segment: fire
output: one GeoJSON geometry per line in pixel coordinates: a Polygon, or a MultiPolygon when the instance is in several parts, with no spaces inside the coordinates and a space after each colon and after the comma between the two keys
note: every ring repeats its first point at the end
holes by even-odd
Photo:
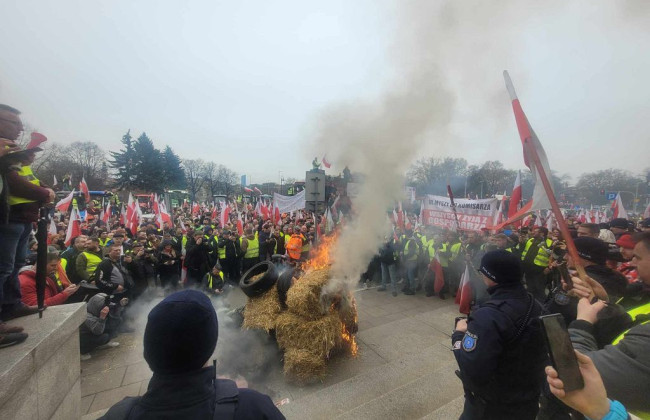
{"type": "MultiPolygon", "coordinates": [[[[349,349],[351,356],[356,357],[358,353],[358,345],[356,341],[355,335],[348,332],[347,328],[343,322],[341,324],[341,336],[344,341],[347,345],[349,349]]],[[[355,323],[356,321],[356,315],[355,317],[355,323]]]]}
{"type": "Polygon", "coordinates": [[[323,269],[329,267],[331,263],[331,252],[335,243],[338,238],[338,234],[334,234],[332,235],[325,235],[321,237],[320,244],[312,250],[309,260],[304,263],[302,267],[304,271],[315,269],[323,269]]]}

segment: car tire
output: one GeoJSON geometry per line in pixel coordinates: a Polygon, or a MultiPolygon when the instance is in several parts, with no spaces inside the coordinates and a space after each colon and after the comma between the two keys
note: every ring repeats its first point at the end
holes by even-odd
{"type": "Polygon", "coordinates": [[[240,281],[240,289],[249,297],[255,297],[259,296],[274,286],[278,278],[278,274],[275,265],[267,261],[262,261],[249,269],[242,277],[240,281]],[[255,276],[260,274],[265,273],[262,277],[252,281],[250,280],[255,276]]]}

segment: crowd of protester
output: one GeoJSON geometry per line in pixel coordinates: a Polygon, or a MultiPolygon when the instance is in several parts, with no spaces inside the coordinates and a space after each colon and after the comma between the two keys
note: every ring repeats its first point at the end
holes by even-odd
{"type": "MultiPolygon", "coordinates": [[[[576,409],[593,418],[627,418],[626,408],[647,419],[650,412],[645,390],[650,389],[650,305],[650,218],[635,222],[619,218],[600,225],[569,219],[569,232],[577,250],[577,260],[567,252],[567,242],[559,230],[536,226],[509,226],[498,232],[459,232],[422,226],[414,215],[385,238],[360,281],[378,281],[377,291],[409,295],[420,293],[442,299],[459,294],[463,277],[471,288],[469,318],[457,320],[452,340],[466,399],[463,418],[570,419],[576,409]],[[560,313],[568,328],[586,384],[585,390],[564,392],[562,378],[550,367],[539,332],[538,315],[560,313]],[[583,267],[586,275],[576,275],[576,268],[583,267]]],[[[79,234],[66,244],[69,215],[51,211],[57,232],[48,234],[44,304],[49,306],[86,301],[87,318],[80,328],[80,351],[84,360],[97,348],[118,346],[115,337],[128,331],[129,307],[155,289],[163,289],[168,297],[160,304],[171,309],[176,301],[189,302],[204,313],[206,302],[200,296],[225,294],[239,283],[242,274],[261,261],[279,259],[294,265],[309,260],[327,228],[325,216],[304,211],[280,215],[279,221],[257,214],[251,202],[232,203],[236,210],[222,226],[211,208],[196,210],[185,206],[173,209],[172,224],[142,219],[136,228],[124,226],[117,211],[104,221],[90,211],[80,225],[79,234]],[[198,295],[178,290],[188,288],[204,291],[198,295]]],[[[29,337],[21,327],[3,322],[37,312],[35,224],[39,209],[55,200],[55,192],[36,178],[29,168],[40,148],[38,137],[21,150],[14,143],[22,129],[18,110],[0,104],[0,290],[0,348],[20,343],[29,337]]],[[[155,371],[166,371],[148,351],[145,336],[145,357],[155,371]]],[[[216,336],[204,345],[211,356],[216,344],[216,336]]],[[[182,372],[188,366],[175,365],[167,371],[182,372]]],[[[158,324],[170,323],[169,315],[161,315],[158,324]]]]}

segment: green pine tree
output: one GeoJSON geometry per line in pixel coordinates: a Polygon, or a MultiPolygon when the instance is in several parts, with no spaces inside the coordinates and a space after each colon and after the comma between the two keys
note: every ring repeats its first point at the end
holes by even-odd
{"type": "Polygon", "coordinates": [[[136,161],[133,140],[129,130],[123,137],[121,141],[124,147],[119,152],[110,152],[112,159],[109,163],[111,167],[117,171],[115,178],[115,184],[119,190],[128,189],[132,189],[134,186],[134,172],[136,161]]]}
{"type": "Polygon", "coordinates": [[[143,132],[133,144],[135,159],[134,175],[135,175],[134,183],[138,189],[148,192],[162,192],[164,189],[164,184],[162,166],[162,160],[160,151],[156,149],[150,138],[143,132]]]}
{"type": "Polygon", "coordinates": [[[166,146],[162,154],[162,159],[163,183],[164,189],[183,189],[186,185],[185,172],[181,165],[181,160],[173,151],[170,146],[166,146]]]}

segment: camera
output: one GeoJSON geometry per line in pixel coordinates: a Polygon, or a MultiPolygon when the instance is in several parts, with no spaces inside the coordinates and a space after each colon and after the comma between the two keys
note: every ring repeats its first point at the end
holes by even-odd
{"type": "Polygon", "coordinates": [[[562,243],[558,244],[556,244],[551,250],[551,255],[555,261],[560,262],[564,261],[567,253],[566,244],[562,243]]]}
{"type": "Polygon", "coordinates": [[[111,296],[106,296],[104,306],[108,306],[111,309],[115,308],[118,305],[114,302],[112,302],[113,295],[109,295],[111,296]]]}

